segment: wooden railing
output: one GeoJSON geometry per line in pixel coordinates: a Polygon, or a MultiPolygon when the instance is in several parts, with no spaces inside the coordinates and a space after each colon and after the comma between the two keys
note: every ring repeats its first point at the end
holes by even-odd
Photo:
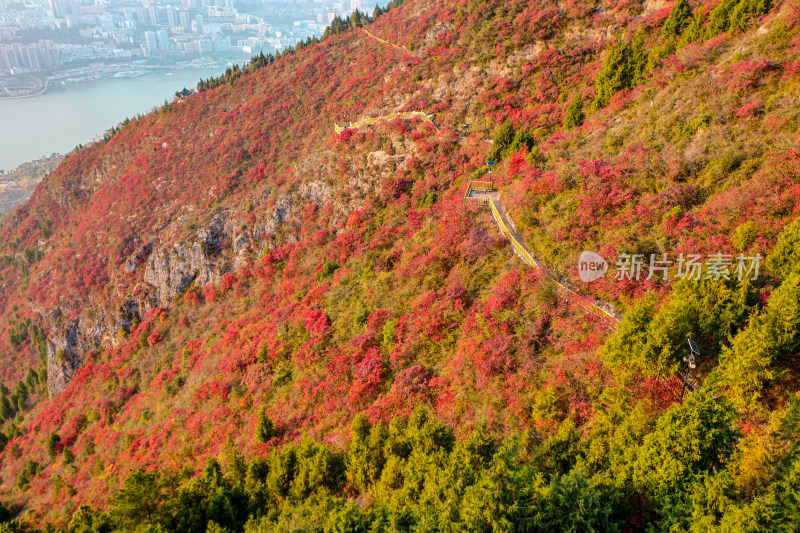
{"type": "Polygon", "coordinates": [[[491,202],[488,196],[469,197],[472,191],[487,193],[495,190],[493,182],[488,181],[472,180],[469,182],[465,193],[463,202],[465,206],[468,200],[478,204],[479,205],[487,205],[491,202]]]}
{"type": "Polygon", "coordinates": [[[495,189],[492,181],[487,181],[473,180],[471,183],[471,189],[473,190],[485,192],[494,191],[495,189]]]}

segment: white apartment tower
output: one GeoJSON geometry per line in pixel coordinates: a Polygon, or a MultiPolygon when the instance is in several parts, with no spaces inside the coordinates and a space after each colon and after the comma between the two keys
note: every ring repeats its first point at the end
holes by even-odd
{"type": "Polygon", "coordinates": [[[168,36],[167,31],[161,30],[157,32],[157,38],[158,48],[160,51],[169,52],[169,45],[168,36]]]}

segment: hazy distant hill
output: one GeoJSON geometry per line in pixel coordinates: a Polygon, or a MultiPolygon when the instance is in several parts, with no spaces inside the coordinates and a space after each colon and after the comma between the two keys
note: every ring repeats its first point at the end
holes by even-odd
{"type": "Polygon", "coordinates": [[[9,212],[26,201],[36,186],[47,173],[54,171],[65,157],[53,153],[50,157],[22,164],[15,169],[0,176],[0,212],[9,212]]]}

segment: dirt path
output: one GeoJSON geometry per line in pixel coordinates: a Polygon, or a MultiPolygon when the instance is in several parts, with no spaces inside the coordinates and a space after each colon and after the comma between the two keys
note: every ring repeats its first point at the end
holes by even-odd
{"type": "Polygon", "coordinates": [[[411,54],[411,51],[407,49],[396,44],[390,42],[375,35],[363,28],[359,28],[361,31],[373,39],[381,43],[392,47],[407,54],[411,54]]]}
{"type": "Polygon", "coordinates": [[[411,111],[391,114],[377,117],[366,118],[356,122],[352,122],[347,125],[341,126],[335,123],[334,128],[336,134],[339,134],[346,129],[352,129],[367,125],[372,125],[379,121],[398,119],[409,119],[417,117],[428,123],[438,132],[440,131],[433,118],[425,112],[411,111]]]}

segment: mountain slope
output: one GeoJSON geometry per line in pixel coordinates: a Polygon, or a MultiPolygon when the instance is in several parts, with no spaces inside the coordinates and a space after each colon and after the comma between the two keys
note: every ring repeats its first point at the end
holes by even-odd
{"type": "MultiPolygon", "coordinates": [[[[8,506],[34,524],[65,525],[82,504],[112,511],[115,527],[135,529],[142,492],[155,482],[165,497],[146,521],[170,530],[205,530],[208,522],[232,529],[288,530],[324,516],[343,532],[360,527],[442,529],[464,523],[477,530],[582,527],[605,529],[687,524],[695,512],[723,530],[735,522],[760,525],[792,487],[798,313],[796,267],[797,160],[798,14],[791,5],[725,0],[715,4],[492,2],[408,1],[376,19],[368,31],[347,30],[123,127],[114,137],[71,154],[3,227],[2,362],[7,391],[1,490],[8,506]],[[604,279],[582,289],[622,306],[626,318],[618,327],[517,259],[486,211],[462,204],[468,180],[493,179],[528,245],[548,266],[579,284],[575,262],[581,250],[596,250],[609,259],[621,253],[770,255],[764,275],[752,283],[604,279]],[[700,342],[699,390],[678,404],[687,334],[700,342]],[[406,111],[433,114],[440,132],[424,121],[395,119],[333,134],[333,123],[406,111]],[[732,511],[718,511],[703,496],[711,486],[732,511]],[[486,160],[498,160],[497,170],[487,177],[486,160]],[[203,513],[188,519],[194,497],[203,513]],[[160,481],[137,468],[162,471],[160,481]]],[[[85,508],[72,522],[98,531],[105,518],[85,508]]]]}

